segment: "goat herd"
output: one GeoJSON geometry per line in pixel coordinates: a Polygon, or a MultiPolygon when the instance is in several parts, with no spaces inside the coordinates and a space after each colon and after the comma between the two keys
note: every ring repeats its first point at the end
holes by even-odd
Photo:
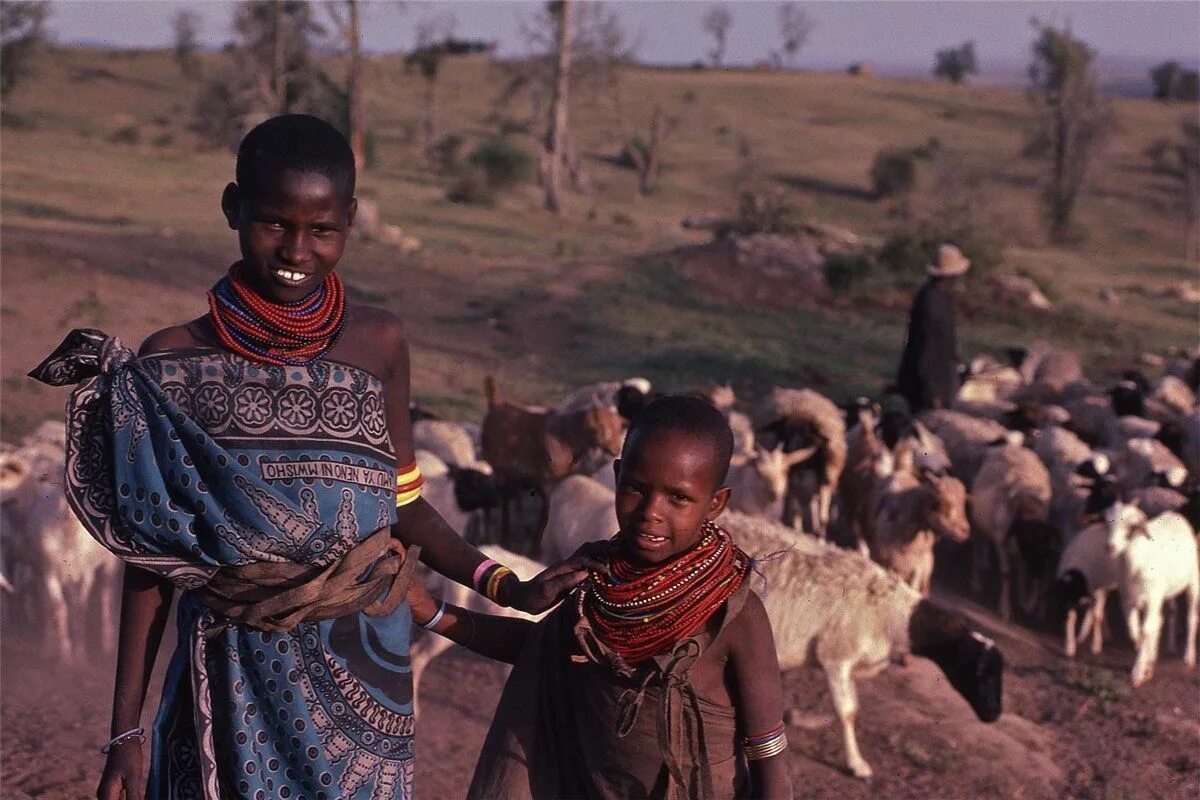
{"type": "MultiPolygon", "coordinates": [[[[1000,716],[1003,658],[993,641],[972,629],[966,618],[928,599],[937,559],[947,580],[970,561],[970,592],[997,598],[999,614],[1035,625],[1063,624],[1065,655],[1075,656],[1078,639],[1090,638],[1092,653],[1100,653],[1109,593],[1118,591],[1126,630],[1137,651],[1130,682],[1137,687],[1152,677],[1165,618],[1167,647],[1177,646],[1179,616],[1187,618],[1183,660],[1195,666],[1200,569],[1195,532],[1200,524],[1200,357],[1167,360],[1156,381],[1132,370],[1110,387],[1087,380],[1075,355],[1040,342],[1010,356],[1011,366],[984,355],[970,364],[954,407],[915,414],[860,399],[842,409],[812,389],[775,388],[743,409],[727,385],[704,392],[727,415],[736,444],[728,482],[735,494],[722,523],[757,564],[783,670],[812,661],[825,671],[843,734],[847,766],[860,778],[873,774],[854,737],[858,703],[853,679],[880,671],[894,658],[911,654],[933,660],[982,721],[1000,716]]],[[[423,496],[454,526],[524,578],[615,531],[613,459],[620,451],[626,422],[654,393],[643,378],[582,387],[555,408],[525,406],[503,398],[490,378],[483,425],[442,421],[414,407],[413,438],[426,486],[423,496]]],[[[81,654],[85,632],[70,627],[115,606],[118,565],[73,519],[58,485],[64,448],[62,424],[46,423],[20,444],[0,452],[5,609],[42,623],[47,648],[64,662],[81,654]]],[[[431,573],[430,589],[460,606],[498,611],[477,595],[431,573]]],[[[425,636],[412,646],[414,681],[448,642],[425,636]]],[[[99,633],[98,647],[112,649],[114,622],[86,627],[99,633]]]]}

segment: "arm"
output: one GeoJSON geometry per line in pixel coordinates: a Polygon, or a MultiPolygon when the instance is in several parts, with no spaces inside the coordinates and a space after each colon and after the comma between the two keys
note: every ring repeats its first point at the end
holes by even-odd
{"type": "MultiPolygon", "coordinates": [[[[735,624],[735,633],[730,642],[730,661],[733,677],[732,693],[743,735],[752,735],[773,730],[782,723],[782,692],[781,679],[774,639],[765,610],[758,596],[751,592],[735,624]]],[[[752,785],[751,796],[774,800],[791,799],[793,795],[788,763],[788,749],[774,756],[749,762],[752,785]]]]}
{"type": "MultiPolygon", "coordinates": [[[[421,561],[440,574],[470,588],[475,570],[487,557],[453,530],[426,501],[420,499],[397,510],[397,520],[391,535],[405,544],[419,545],[422,549],[421,561]]],[[[400,466],[411,464],[415,460],[409,411],[410,391],[410,361],[406,338],[399,320],[389,315],[380,325],[376,340],[381,352],[388,353],[388,366],[383,377],[389,434],[400,466]]],[[[497,598],[500,604],[537,614],[555,604],[563,595],[586,577],[586,569],[603,568],[588,559],[573,559],[558,566],[572,565],[573,569],[547,570],[530,581],[524,582],[511,575],[500,584],[497,598]]]]}
{"type": "MultiPolygon", "coordinates": [[[[489,659],[514,664],[535,624],[530,620],[477,613],[448,604],[444,608],[442,616],[430,630],[489,659]]],[[[419,581],[414,579],[410,584],[407,595],[415,623],[424,627],[437,613],[440,603],[437,598],[433,598],[419,581]]]]}
{"type": "MultiPolygon", "coordinates": [[[[124,572],[117,665],[110,738],[140,726],[142,709],[173,596],[173,588],[170,583],[147,571],[126,565],[124,572]]],[[[131,739],[111,749],[97,793],[98,800],[118,800],[124,794],[125,800],[141,800],[144,788],[142,751],[137,739],[131,739]]]]}

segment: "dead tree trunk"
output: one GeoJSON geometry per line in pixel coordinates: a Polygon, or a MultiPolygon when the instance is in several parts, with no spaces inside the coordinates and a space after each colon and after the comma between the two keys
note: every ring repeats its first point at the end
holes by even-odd
{"type": "Polygon", "coordinates": [[[557,8],[559,20],[554,89],[551,101],[549,126],[545,139],[542,163],[542,179],[545,196],[545,208],[556,213],[562,213],[562,201],[561,197],[565,150],[569,136],[568,121],[568,107],[569,73],[571,61],[571,32],[572,0],[561,0],[557,8]]]}
{"type": "Polygon", "coordinates": [[[276,0],[272,5],[272,68],[271,89],[280,114],[288,113],[288,102],[285,81],[285,50],[283,40],[283,0],[276,0]]]}
{"type": "Polygon", "coordinates": [[[362,170],[366,162],[364,101],[362,89],[362,62],[360,42],[359,0],[347,0],[349,22],[347,28],[347,44],[349,55],[349,62],[347,80],[347,104],[350,144],[353,152],[356,168],[362,170]]]}

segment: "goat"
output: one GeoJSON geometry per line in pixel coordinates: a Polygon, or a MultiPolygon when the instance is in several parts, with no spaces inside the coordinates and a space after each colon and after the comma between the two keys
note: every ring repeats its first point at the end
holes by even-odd
{"type": "Polygon", "coordinates": [[[1187,598],[1187,635],[1183,660],[1188,667],[1196,666],[1196,640],[1200,602],[1200,559],[1194,532],[1181,515],[1170,511],[1150,519],[1135,505],[1118,502],[1106,510],[1104,517],[1108,535],[1107,542],[1109,554],[1117,559],[1121,601],[1131,639],[1138,650],[1130,680],[1133,687],[1139,687],[1152,677],[1158,654],[1163,605],[1183,593],[1187,598]]]}
{"type": "Polygon", "coordinates": [[[786,671],[814,661],[825,673],[842,730],[848,767],[855,776],[870,780],[873,771],[860,752],[854,728],[858,709],[855,681],[881,672],[892,659],[909,654],[933,660],[946,676],[951,686],[968,702],[981,721],[992,722],[1001,716],[1003,658],[995,643],[971,629],[964,618],[924,598],[913,588],[856,552],[844,550],[764,519],[728,511],[719,520],[741,548],[753,556],[780,553],[757,564],[769,590],[762,599],[774,634],[780,668],[786,671]]]}

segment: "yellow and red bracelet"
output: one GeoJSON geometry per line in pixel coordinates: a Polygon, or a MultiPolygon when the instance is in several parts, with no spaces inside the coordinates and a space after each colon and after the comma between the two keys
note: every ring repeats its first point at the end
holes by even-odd
{"type": "Polygon", "coordinates": [[[396,497],[395,504],[397,508],[410,504],[419,498],[424,480],[418,465],[414,462],[400,469],[397,476],[396,487],[396,497]]]}

